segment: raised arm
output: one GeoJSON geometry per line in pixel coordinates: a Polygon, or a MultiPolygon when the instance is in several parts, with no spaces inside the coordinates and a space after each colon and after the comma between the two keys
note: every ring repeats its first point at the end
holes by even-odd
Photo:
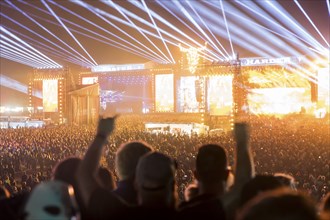
{"type": "Polygon", "coordinates": [[[225,208],[227,215],[227,219],[234,219],[235,212],[238,207],[241,191],[245,183],[247,183],[254,175],[254,166],[253,159],[251,155],[249,144],[249,129],[247,124],[241,123],[235,123],[234,132],[234,136],[236,143],[235,169],[235,177],[234,184],[230,191],[225,194],[223,198],[223,204],[225,208]]]}
{"type": "Polygon", "coordinates": [[[236,147],[236,157],[235,174],[235,178],[234,187],[236,186],[240,187],[242,186],[251,179],[254,175],[254,166],[253,159],[251,155],[249,144],[249,128],[247,124],[241,123],[236,123],[234,129],[234,135],[236,142],[237,146],[236,147]]]}
{"type": "Polygon", "coordinates": [[[77,180],[78,184],[81,194],[84,205],[87,206],[92,193],[98,187],[98,183],[96,178],[99,166],[100,159],[103,151],[103,149],[107,142],[108,136],[113,132],[114,128],[115,117],[112,118],[100,119],[98,126],[96,135],[93,140],[86,153],[78,169],[77,174],[77,180]]]}

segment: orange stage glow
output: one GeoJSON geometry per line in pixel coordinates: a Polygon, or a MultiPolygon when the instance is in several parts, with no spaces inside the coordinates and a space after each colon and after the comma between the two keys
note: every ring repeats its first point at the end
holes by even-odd
{"type": "Polygon", "coordinates": [[[209,81],[208,98],[209,107],[210,115],[230,115],[232,111],[233,99],[232,88],[232,84],[233,76],[227,75],[229,76],[214,76],[210,77],[209,81]]]}
{"type": "Polygon", "coordinates": [[[318,106],[320,107],[324,107],[328,113],[330,109],[330,86],[329,69],[329,65],[328,67],[322,68],[319,69],[318,74],[318,106]]]}
{"type": "Polygon", "coordinates": [[[306,109],[310,108],[312,104],[310,94],[310,89],[300,88],[264,88],[260,89],[252,89],[248,95],[249,108],[251,113],[258,114],[284,114],[295,113],[300,112],[302,107],[306,109]]]}
{"type": "Polygon", "coordinates": [[[58,80],[54,79],[56,80],[43,80],[43,103],[43,108],[44,112],[57,112],[58,110],[58,80]]]}
{"type": "Polygon", "coordinates": [[[155,90],[156,104],[156,111],[159,112],[173,112],[174,110],[174,89],[173,78],[173,74],[161,74],[155,76],[155,84],[156,92],[155,90]]]}

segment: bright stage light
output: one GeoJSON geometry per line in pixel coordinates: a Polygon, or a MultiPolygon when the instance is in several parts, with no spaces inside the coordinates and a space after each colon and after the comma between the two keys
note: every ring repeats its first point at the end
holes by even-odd
{"type": "Polygon", "coordinates": [[[310,92],[308,89],[302,88],[263,88],[261,89],[252,89],[250,94],[248,96],[249,107],[251,111],[260,114],[280,114],[299,113],[302,107],[307,109],[311,107],[312,103],[311,104],[310,92]]]}
{"type": "Polygon", "coordinates": [[[96,61],[95,61],[82,45],[79,41],[71,32],[62,21],[55,13],[49,5],[43,0],[41,1],[44,5],[49,11],[56,19],[68,33],[80,47],[88,56],[92,61],[95,65],[97,65],[96,61]]]}
{"type": "MultiPolygon", "coordinates": [[[[41,65],[39,66],[57,66],[55,67],[61,66],[61,65],[57,63],[39,51],[34,48],[30,45],[18,37],[2,26],[0,26],[0,30],[2,34],[0,35],[2,39],[8,41],[12,44],[13,44],[19,47],[16,47],[12,45],[10,46],[12,49],[8,48],[12,53],[18,53],[18,55],[22,54],[23,53],[28,55],[24,57],[29,57],[29,59],[31,59],[35,61],[35,63],[40,63],[41,65]],[[8,37],[4,36],[5,33],[8,37]],[[16,50],[17,51],[13,51],[13,49],[16,50]]],[[[3,48],[5,43],[3,40],[1,45],[3,48]]]]}
{"type": "MultiPolygon", "coordinates": [[[[107,37],[100,36],[112,42],[112,46],[122,49],[134,54],[141,56],[159,63],[166,62],[166,59],[158,54],[129,34],[124,30],[110,21],[109,19],[111,19],[132,28],[138,28],[131,23],[110,14],[98,8],[96,8],[84,2],[80,1],[73,1],[73,3],[77,4],[85,8],[93,13],[98,17],[110,25],[115,28],[129,38],[144,48],[141,48],[134,44],[121,37],[102,27],[92,22],[80,15],[69,10],[62,6],[58,5],[58,7],[71,13],[81,19],[107,33],[123,42],[127,44],[132,47],[129,47],[124,44],[115,41],[107,37]],[[107,17],[108,19],[104,18],[107,17]]],[[[141,28],[142,31],[154,37],[158,37],[149,32],[141,28]]],[[[95,32],[91,32],[99,36],[101,35],[95,32]]],[[[145,20],[143,24],[149,24],[145,20]]]]}
{"type": "MultiPolygon", "coordinates": [[[[39,34],[31,29],[28,28],[15,20],[4,14],[0,12],[0,15],[5,18],[16,24],[20,27],[26,30],[30,33],[32,33],[36,36],[39,37],[49,43],[62,51],[65,51],[67,54],[60,56],[61,59],[67,60],[73,63],[84,66],[88,66],[90,65],[85,63],[86,61],[82,60],[82,58],[78,57],[71,52],[58,45],[52,41],[42,35],[39,34]],[[70,55],[72,56],[70,59],[70,55]],[[81,65],[84,64],[86,65],[81,65]]],[[[56,51],[56,53],[59,53],[59,51],[55,49],[50,47],[51,46],[46,45],[35,39],[28,37],[20,32],[15,31],[9,28],[6,29],[10,30],[17,35],[19,35],[23,36],[28,39],[41,45],[41,49],[45,50],[45,48],[49,48],[56,51]]]]}
{"type": "Polygon", "coordinates": [[[56,80],[51,79],[53,80],[43,80],[42,88],[43,90],[43,108],[45,112],[58,112],[58,80],[54,79],[56,80]]]}
{"type": "MultiPolygon", "coordinates": [[[[7,76],[3,74],[1,74],[0,77],[0,85],[17,91],[20,92],[25,93],[23,94],[28,94],[28,86],[7,76]]],[[[41,99],[42,98],[42,94],[41,91],[36,91],[32,94],[36,97],[41,99]]]]}
{"type": "Polygon", "coordinates": [[[155,75],[155,102],[156,112],[173,112],[174,110],[174,75],[172,74],[159,74],[155,75]]]}
{"type": "Polygon", "coordinates": [[[92,66],[96,65],[95,64],[89,60],[73,48],[68,44],[65,42],[55,34],[41,24],[30,16],[24,11],[16,6],[16,5],[11,2],[6,0],[6,2],[10,5],[16,10],[22,14],[41,28],[56,39],[58,40],[69,48],[73,51],[79,56],[92,66]]]}
{"type": "Polygon", "coordinates": [[[233,81],[233,76],[231,75],[225,75],[221,76],[210,76],[208,84],[207,99],[208,106],[207,107],[210,113],[210,115],[224,115],[228,116],[232,113],[233,97],[232,89],[233,85],[232,83],[233,81]]]}
{"type": "Polygon", "coordinates": [[[322,53],[322,56],[317,58],[314,62],[317,66],[318,68],[321,67],[329,67],[330,63],[330,50],[323,50],[326,52],[322,53]]]}
{"type": "Polygon", "coordinates": [[[205,50],[206,46],[198,48],[191,47],[189,48],[184,48],[180,45],[179,44],[180,51],[186,53],[187,58],[188,62],[188,67],[191,74],[194,74],[196,72],[198,64],[199,64],[200,57],[199,52],[203,50],[205,50]]]}
{"type": "Polygon", "coordinates": [[[325,117],[327,112],[326,108],[318,108],[320,109],[316,109],[314,112],[315,119],[316,118],[324,118],[325,117]]]}

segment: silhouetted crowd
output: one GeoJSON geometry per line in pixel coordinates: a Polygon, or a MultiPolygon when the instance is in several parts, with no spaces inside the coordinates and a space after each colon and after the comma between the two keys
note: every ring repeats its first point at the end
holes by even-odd
{"type": "Polygon", "coordinates": [[[266,116],[252,116],[246,120],[246,124],[236,123],[233,132],[201,134],[169,133],[152,133],[145,131],[142,118],[138,116],[121,116],[117,118],[101,119],[97,126],[69,126],[65,125],[43,128],[0,129],[0,215],[1,219],[71,219],[75,217],[79,219],[194,219],[235,219],[240,220],[257,219],[328,219],[329,205],[330,169],[330,131],[329,120],[312,118],[305,116],[293,116],[282,119],[266,116]]]}

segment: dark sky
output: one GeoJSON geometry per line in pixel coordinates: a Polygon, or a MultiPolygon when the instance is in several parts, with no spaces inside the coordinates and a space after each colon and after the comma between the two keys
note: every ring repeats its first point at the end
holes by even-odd
{"type": "MultiPolygon", "coordinates": [[[[56,38],[61,39],[83,55],[88,58],[86,54],[65,30],[54,17],[35,8],[38,7],[43,10],[48,10],[40,1],[27,1],[29,5],[16,1],[9,1],[14,5],[31,16],[50,31],[54,33],[56,37],[52,36],[26,17],[7,2],[1,0],[1,26],[13,32],[19,33],[21,38],[60,64],[71,67],[75,71],[79,71],[79,66],[67,60],[76,56],[67,53],[32,33],[33,31],[39,34],[65,49],[71,50],[56,38]],[[47,45],[64,56],[58,57],[43,48],[42,44],[47,45]],[[31,30],[29,31],[16,24],[18,23],[31,30]],[[14,20],[12,22],[8,17],[14,20]]],[[[272,30],[276,31],[273,25],[254,14],[248,13],[251,11],[232,1],[225,1],[224,5],[230,32],[233,37],[238,36],[237,40],[232,39],[235,52],[239,52],[241,57],[249,57],[262,56],[256,50],[242,46],[240,42],[249,42],[250,38],[257,39],[261,42],[265,42],[265,46],[286,56],[292,56],[291,52],[281,49],[279,43],[259,35],[251,28],[251,24],[237,18],[231,13],[245,15],[252,21],[272,30]],[[235,33],[234,27],[250,35],[245,38],[235,33]],[[240,12],[229,11],[230,7],[236,8],[240,12]]],[[[68,1],[61,0],[54,3],[47,2],[51,8],[61,19],[70,30],[78,28],[63,19],[65,19],[101,35],[91,35],[95,37],[103,36],[105,41],[110,42],[110,40],[120,42],[108,33],[62,9],[61,6],[82,16],[86,19],[98,25],[111,33],[121,37],[127,41],[139,46],[137,43],[83,7],[68,1]]],[[[98,64],[110,64],[141,63],[149,61],[148,59],[114,47],[107,44],[75,32],[72,32],[83,46],[98,64]]],[[[216,1],[209,0],[201,2],[201,7],[197,7],[197,0],[182,4],[189,14],[194,15],[189,5],[194,8],[222,45],[230,53],[231,47],[227,36],[222,36],[216,32],[225,28],[222,14],[218,0],[216,1]],[[216,26],[219,19],[219,27],[216,26]]],[[[170,0],[162,1],[175,16],[168,12],[155,1],[146,0],[149,9],[154,11],[163,18],[201,44],[206,41],[188,28],[191,27],[201,35],[200,31],[193,24],[170,0]],[[177,18],[184,20],[188,26],[183,25],[177,18]]],[[[329,15],[326,0],[301,0],[298,1],[328,42],[329,42],[329,15]]],[[[296,5],[293,0],[279,0],[279,4],[303,27],[307,30],[309,34],[325,47],[325,43],[296,5]]],[[[1,73],[26,83],[28,72],[33,71],[31,67],[0,57],[1,73]]],[[[117,21],[109,19],[114,25],[121,28],[135,39],[154,51],[159,53],[136,29],[122,24],[117,21]]],[[[151,22],[147,13],[124,0],[115,1],[118,7],[122,7],[133,13],[142,19],[151,22]]],[[[99,1],[84,1],[92,6],[119,18],[128,21],[117,10],[99,1]]],[[[1,87],[1,105],[18,100],[7,97],[17,93],[1,87]]],[[[159,28],[179,37],[191,45],[196,46],[192,42],[186,39],[154,18],[159,28]]],[[[301,50],[299,46],[284,38],[279,38],[286,44],[303,55],[307,52],[301,50]]],[[[179,49],[176,45],[167,44],[175,60],[179,55],[179,49]]],[[[140,21],[132,19],[135,24],[157,35],[157,31],[145,25],[140,21]]],[[[167,54],[166,49],[160,40],[150,36],[151,41],[159,46],[160,50],[167,54]]],[[[269,15],[284,27],[289,28],[288,24],[283,23],[275,16],[280,14],[273,10],[269,15]]],[[[264,1],[247,1],[240,1],[248,6],[252,2],[266,10],[264,1]]],[[[297,36],[304,37],[298,31],[292,30],[297,36]]],[[[166,37],[177,45],[179,42],[172,38],[166,37]]],[[[204,26],[203,30],[210,36],[211,35],[204,26]]],[[[202,28],[201,20],[195,19],[202,28]]],[[[88,34],[84,29],[78,29],[83,33],[88,34]]],[[[256,47],[261,45],[257,43],[256,47]]]]}

